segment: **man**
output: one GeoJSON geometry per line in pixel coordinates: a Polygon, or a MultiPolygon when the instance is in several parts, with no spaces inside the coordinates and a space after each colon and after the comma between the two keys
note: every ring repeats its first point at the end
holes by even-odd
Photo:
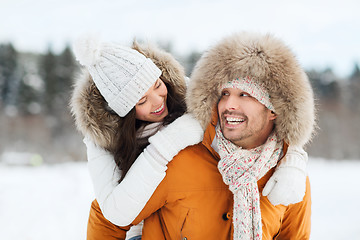
{"type": "MultiPolygon", "coordinates": [[[[201,123],[206,129],[202,143],[189,147],[182,151],[169,163],[166,176],[133,224],[145,219],[142,239],[304,239],[308,239],[310,234],[311,199],[309,181],[306,181],[306,192],[302,201],[287,206],[270,204],[268,194],[278,187],[276,182],[292,181],[296,178],[305,179],[304,167],[305,163],[292,154],[283,158],[287,151],[288,145],[301,146],[310,140],[314,125],[314,107],[312,89],[306,76],[289,49],[280,41],[273,37],[247,33],[242,33],[225,39],[205,53],[199,61],[192,75],[187,96],[188,109],[201,123]],[[274,182],[264,189],[265,182],[274,182]]],[[[124,239],[126,230],[130,227],[118,227],[105,220],[98,206],[94,201],[90,215],[88,229],[88,239],[124,239]]]]}

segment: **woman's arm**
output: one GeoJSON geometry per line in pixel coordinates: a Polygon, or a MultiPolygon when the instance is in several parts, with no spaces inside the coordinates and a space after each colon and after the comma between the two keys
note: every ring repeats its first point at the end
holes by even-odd
{"type": "Polygon", "coordinates": [[[120,178],[120,172],[117,168],[112,154],[97,146],[87,138],[84,141],[87,147],[88,157],[88,166],[90,174],[94,187],[95,195],[105,218],[119,226],[125,226],[130,224],[141,211],[157,187],[165,176],[165,172],[167,168],[167,163],[181,150],[188,146],[200,142],[203,136],[203,131],[199,123],[190,114],[186,114],[159,131],[153,136],[148,139],[150,143],[138,157],[120,184],[117,183],[120,178]]]}
{"type": "Polygon", "coordinates": [[[263,195],[268,197],[269,200],[274,206],[280,204],[287,206],[290,204],[294,204],[302,201],[305,194],[306,184],[306,179],[307,175],[306,168],[308,159],[308,155],[301,147],[293,146],[289,146],[285,156],[281,159],[277,166],[273,175],[268,181],[265,186],[262,193],[263,195]]]}
{"type": "Polygon", "coordinates": [[[123,180],[119,185],[118,181],[121,175],[116,165],[112,154],[94,144],[94,143],[86,139],[87,150],[92,149],[90,154],[88,150],[88,168],[93,184],[95,195],[104,216],[113,223],[120,226],[125,226],[130,224],[140,212],[165,175],[166,166],[159,164],[152,158],[151,154],[148,154],[146,149],[139,156],[132,166],[123,180]]]}

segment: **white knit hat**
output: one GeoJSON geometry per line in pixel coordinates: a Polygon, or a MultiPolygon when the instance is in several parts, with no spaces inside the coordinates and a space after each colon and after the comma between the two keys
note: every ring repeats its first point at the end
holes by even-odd
{"type": "Polygon", "coordinates": [[[136,50],[113,43],[103,42],[99,42],[96,38],[89,36],[84,36],[75,42],[73,48],[76,58],[81,64],[87,68],[101,94],[105,99],[109,105],[120,117],[124,117],[136,104],[146,92],[155,82],[161,74],[161,70],[150,60],[136,50]]]}

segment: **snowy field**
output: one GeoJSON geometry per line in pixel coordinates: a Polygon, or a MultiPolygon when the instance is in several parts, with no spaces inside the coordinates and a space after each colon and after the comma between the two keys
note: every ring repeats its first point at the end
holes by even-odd
{"type": "MultiPolygon", "coordinates": [[[[69,163],[54,165],[45,165],[34,167],[0,165],[0,240],[78,240],[86,238],[86,229],[89,207],[91,202],[94,197],[92,188],[85,163],[69,163]]],[[[343,161],[339,162],[316,159],[309,159],[309,174],[311,182],[313,203],[312,208],[312,240],[326,240],[360,239],[359,217],[360,213],[358,205],[360,201],[360,161],[343,161]]]]}

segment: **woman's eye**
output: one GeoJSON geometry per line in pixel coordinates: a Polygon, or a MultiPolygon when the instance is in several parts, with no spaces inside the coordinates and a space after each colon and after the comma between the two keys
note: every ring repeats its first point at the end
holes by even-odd
{"type": "Polygon", "coordinates": [[[241,93],[240,96],[247,97],[251,96],[250,95],[246,93],[241,93]]]}
{"type": "Polygon", "coordinates": [[[160,80],[156,86],[156,89],[160,87],[162,83],[160,80]]]}
{"type": "Polygon", "coordinates": [[[146,101],[146,99],[144,99],[140,100],[137,104],[138,105],[143,105],[146,101]]]}

